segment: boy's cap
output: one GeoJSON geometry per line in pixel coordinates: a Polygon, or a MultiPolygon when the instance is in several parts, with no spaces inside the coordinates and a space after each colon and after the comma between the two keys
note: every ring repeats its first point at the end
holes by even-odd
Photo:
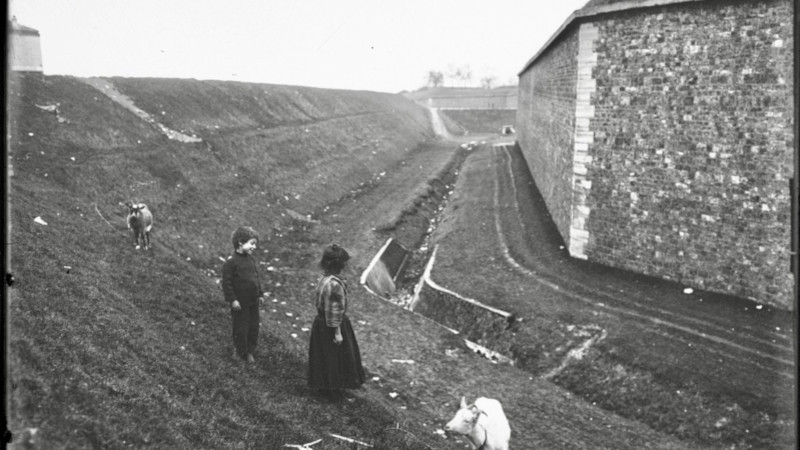
{"type": "Polygon", "coordinates": [[[245,226],[239,226],[232,234],[232,242],[234,249],[238,249],[241,245],[247,242],[252,239],[260,240],[257,232],[253,228],[245,226]]]}

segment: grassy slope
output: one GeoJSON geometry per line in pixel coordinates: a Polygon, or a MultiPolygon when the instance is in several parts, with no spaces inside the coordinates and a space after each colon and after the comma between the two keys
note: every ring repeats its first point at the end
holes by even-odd
{"type": "MultiPolygon", "coordinates": [[[[268,448],[311,441],[330,432],[371,439],[378,445],[386,438],[401,448],[417,448],[420,442],[380,432],[403,420],[379,401],[361,398],[329,404],[312,397],[303,389],[305,362],[301,352],[265,331],[262,357],[255,368],[245,369],[230,358],[228,316],[212,277],[229,251],[229,231],[241,223],[253,224],[266,238],[292,232],[286,205],[304,214],[351,191],[374,171],[402,155],[397,146],[414,146],[429,133],[426,113],[388,95],[338,96],[349,112],[372,111],[378,115],[335,116],[330,105],[286,100],[271,100],[294,111],[292,139],[258,148],[242,146],[239,127],[266,118],[257,108],[232,101],[215,112],[218,122],[208,123],[208,105],[219,106],[223,98],[252,98],[252,85],[231,86],[221,97],[201,93],[184,96],[174,90],[183,87],[189,92],[204,91],[207,83],[163,80],[113,80],[141,106],[150,107],[147,98],[158,98],[164,110],[178,111],[206,141],[197,145],[171,142],[98,92],[69,76],[10,80],[12,114],[10,157],[14,169],[9,196],[12,235],[10,268],[18,280],[8,296],[9,428],[19,436],[31,427],[40,430],[33,439],[42,448],[157,446],[216,448],[256,442],[268,448]],[[146,201],[156,214],[155,249],[137,253],[128,243],[120,201],[131,197],[146,201]],[[306,189],[323,181],[328,188],[310,202],[290,189],[306,189]],[[328,137],[349,126],[336,154],[330,154],[328,137]],[[56,103],[65,123],[35,106],[56,103]],[[304,163],[278,169],[287,160],[304,163]],[[354,164],[335,163],[342,156],[354,164]],[[40,215],[48,225],[33,223],[40,215]],[[333,174],[324,159],[338,170],[333,174]],[[265,151],[273,158],[258,158],[265,151]]],[[[263,258],[281,253],[280,245],[268,246],[263,258]]],[[[350,448],[329,443],[327,448],[350,448]]]]}

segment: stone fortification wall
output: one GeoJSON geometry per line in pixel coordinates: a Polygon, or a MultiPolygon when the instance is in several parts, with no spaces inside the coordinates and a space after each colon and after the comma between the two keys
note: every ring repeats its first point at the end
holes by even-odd
{"type": "Polygon", "coordinates": [[[520,77],[519,141],[537,183],[573,256],[678,281],[687,285],[753,299],[791,309],[793,277],[789,271],[791,213],[789,180],[793,175],[793,6],[790,0],[763,1],[641,1],[642,7],[588,11],[571,19],[571,25],[526,67],[520,77]],[[561,67],[576,65],[574,120],[563,117],[570,101],[551,102],[542,92],[558,87],[553,81],[561,67]],[[575,59],[556,63],[553,57],[575,59]]]}
{"type": "Polygon", "coordinates": [[[516,133],[524,155],[551,214],[565,241],[569,242],[569,231],[571,216],[572,151],[566,151],[572,148],[575,123],[578,37],[576,28],[565,33],[556,44],[543,53],[535,66],[531,67],[520,79],[519,105],[517,110],[516,133]]]}

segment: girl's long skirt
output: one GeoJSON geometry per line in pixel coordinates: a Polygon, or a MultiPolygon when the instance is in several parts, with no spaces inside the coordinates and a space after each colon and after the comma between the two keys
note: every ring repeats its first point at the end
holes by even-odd
{"type": "Polygon", "coordinates": [[[345,313],[340,326],[343,339],[342,344],[334,344],[335,329],[327,326],[324,318],[317,314],[312,329],[309,348],[308,381],[308,386],[314,389],[330,390],[335,389],[354,389],[359,387],[365,382],[365,374],[362,365],[360,352],[350,320],[345,313]]]}

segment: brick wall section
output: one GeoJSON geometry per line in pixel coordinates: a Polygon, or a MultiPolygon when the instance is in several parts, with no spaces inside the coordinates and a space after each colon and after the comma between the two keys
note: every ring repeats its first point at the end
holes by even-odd
{"type": "Polygon", "coordinates": [[[573,148],[575,127],[578,39],[577,27],[567,31],[557,44],[543,54],[532,68],[520,76],[519,85],[520,92],[516,127],[517,137],[526,160],[551,214],[565,242],[569,243],[569,234],[572,212],[571,199],[573,162],[572,153],[568,150],[573,148]]]}
{"type": "MultiPolygon", "coordinates": [[[[789,178],[793,173],[793,8],[791,0],[763,1],[716,1],[681,3],[582,18],[583,26],[590,22],[599,32],[593,47],[598,59],[593,72],[597,91],[591,96],[595,114],[589,121],[593,139],[587,150],[585,206],[589,212],[583,223],[589,238],[583,249],[589,260],[678,281],[687,285],[748,298],[791,309],[793,278],[789,270],[790,217],[789,178]]],[[[562,131],[561,123],[541,120],[547,112],[561,118],[562,107],[523,104],[518,109],[537,111],[516,129],[529,129],[519,139],[536,181],[563,234],[570,225],[557,202],[570,201],[556,191],[565,189],[560,176],[573,174],[575,168],[552,163],[536,170],[537,165],[574,158],[576,147],[565,140],[548,138],[562,131]]],[[[536,102],[545,96],[536,94],[545,69],[553,75],[560,64],[547,60],[550,54],[566,57],[574,53],[569,39],[557,40],[520,78],[520,100],[536,102]],[[523,97],[523,80],[532,75],[533,97],[523,97]]]]}

